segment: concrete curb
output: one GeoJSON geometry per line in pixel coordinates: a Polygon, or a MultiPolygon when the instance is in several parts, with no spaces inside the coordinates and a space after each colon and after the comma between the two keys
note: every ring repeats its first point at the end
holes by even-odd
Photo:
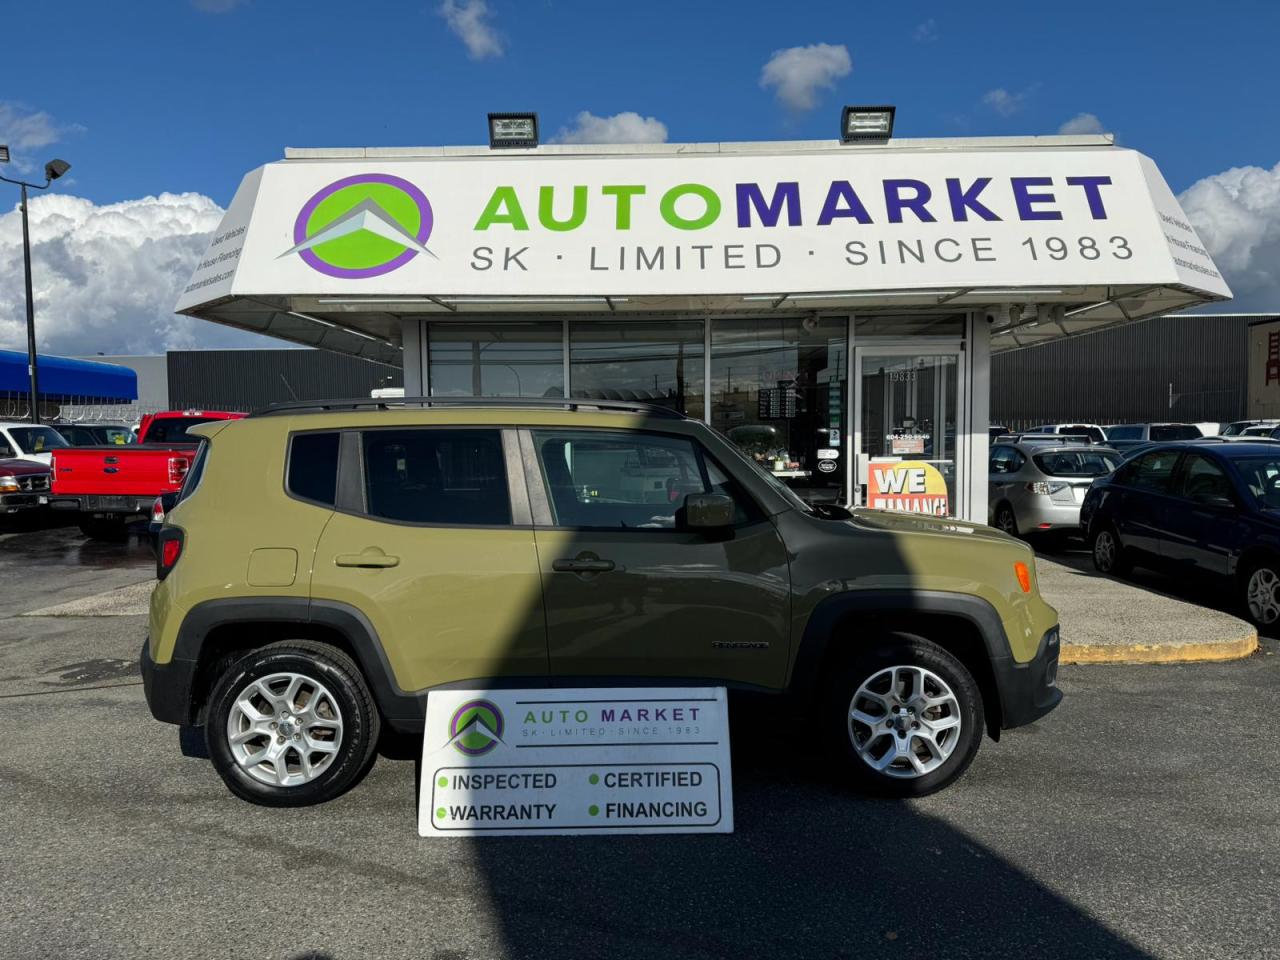
{"type": "Polygon", "coordinates": [[[1206,642],[1141,644],[1098,644],[1062,642],[1060,662],[1064,664],[1158,664],[1227,661],[1245,658],[1257,651],[1259,644],[1257,633],[1251,630],[1248,634],[1234,639],[1206,642]]]}

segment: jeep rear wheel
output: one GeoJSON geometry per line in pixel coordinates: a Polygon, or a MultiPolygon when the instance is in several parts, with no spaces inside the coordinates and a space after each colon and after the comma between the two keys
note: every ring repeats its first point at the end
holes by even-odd
{"type": "Polygon", "coordinates": [[[915,635],[891,633],[832,673],[827,696],[827,719],[850,778],[865,791],[895,797],[922,796],[943,789],[964,773],[978,751],[984,727],[983,701],[976,682],[962,663],[938,645],[915,635]]]}
{"type": "Polygon", "coordinates": [[[355,784],[371,766],[381,721],[369,690],[356,664],[341,651],[326,645],[298,640],[275,644],[253,651],[232,664],[217,682],[211,697],[205,732],[212,762],[227,786],[242,799],[269,806],[301,806],[324,802],[337,796],[355,784]]]}

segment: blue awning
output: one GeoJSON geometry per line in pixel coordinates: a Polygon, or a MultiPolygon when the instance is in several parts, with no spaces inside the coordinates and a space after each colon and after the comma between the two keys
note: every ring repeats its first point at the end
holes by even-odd
{"type": "MultiPolygon", "coordinates": [[[[137,375],[134,370],[115,364],[42,355],[37,356],[39,388],[42,399],[49,402],[77,403],[128,402],[138,398],[137,375]]],[[[0,394],[27,394],[30,390],[26,352],[0,350],[0,394]]]]}

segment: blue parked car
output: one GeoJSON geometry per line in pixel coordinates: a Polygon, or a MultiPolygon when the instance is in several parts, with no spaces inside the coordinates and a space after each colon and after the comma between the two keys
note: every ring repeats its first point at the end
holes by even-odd
{"type": "Polygon", "coordinates": [[[1111,474],[1094,481],[1081,507],[1081,525],[1090,544],[1094,565],[1100,572],[1121,575],[1136,565],[1186,577],[1215,579],[1257,626],[1274,626],[1280,619],[1280,443],[1247,441],[1221,444],[1171,443],[1157,445],[1127,461],[1111,474]]]}

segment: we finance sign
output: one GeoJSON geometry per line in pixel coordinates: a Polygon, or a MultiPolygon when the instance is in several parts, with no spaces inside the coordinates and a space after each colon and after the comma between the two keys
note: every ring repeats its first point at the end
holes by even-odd
{"type": "Polygon", "coordinates": [[[809,292],[926,287],[1152,282],[1170,263],[1137,153],[1106,149],[1069,151],[900,152],[767,156],[718,154],[685,156],[467,158],[354,164],[286,162],[265,167],[239,269],[255,289],[427,292],[442,295],[621,295],[809,292]],[[261,227],[268,211],[273,221],[269,232],[261,227]]]}

